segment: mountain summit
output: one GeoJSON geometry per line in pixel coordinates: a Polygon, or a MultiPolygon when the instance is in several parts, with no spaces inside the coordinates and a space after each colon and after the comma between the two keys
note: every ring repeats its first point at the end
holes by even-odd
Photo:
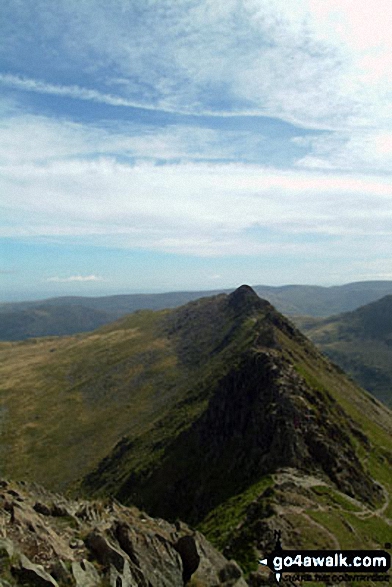
{"type": "Polygon", "coordinates": [[[242,285],[233,292],[228,296],[229,305],[237,309],[242,311],[247,310],[251,308],[256,308],[269,303],[265,300],[261,300],[254,290],[250,286],[246,285],[242,285]]]}

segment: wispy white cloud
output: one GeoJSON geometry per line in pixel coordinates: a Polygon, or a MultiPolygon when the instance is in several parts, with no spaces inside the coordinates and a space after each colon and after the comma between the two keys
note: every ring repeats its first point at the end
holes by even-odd
{"type": "Polygon", "coordinates": [[[328,136],[306,137],[299,137],[292,140],[297,144],[308,147],[308,154],[297,160],[296,164],[300,167],[327,169],[337,169],[362,172],[366,170],[372,173],[383,171],[389,173],[392,168],[392,129],[359,129],[351,132],[335,133],[328,136]]]}
{"type": "Polygon", "coordinates": [[[87,0],[71,5],[64,0],[54,4],[46,0],[42,0],[37,5],[34,1],[35,33],[31,34],[32,1],[22,7],[14,6],[12,26],[3,28],[4,52],[20,38],[29,53],[30,70],[34,70],[36,45],[49,48],[42,57],[47,62],[46,81],[4,75],[2,80],[22,88],[120,105],[141,105],[145,107],[188,112],[256,112],[289,120],[305,126],[339,129],[381,120],[391,114],[387,104],[390,98],[389,72],[392,66],[390,30],[392,22],[392,13],[389,0],[375,0],[372,4],[359,0],[353,5],[351,0],[275,0],[205,0],[201,2],[163,0],[142,5],[115,0],[109,4],[87,0]],[[64,70],[70,79],[74,71],[79,79],[99,82],[96,86],[89,84],[57,84],[51,80],[51,66],[55,71],[64,70]],[[117,93],[103,90],[116,87],[117,93]]]}
{"type": "MultiPolygon", "coordinates": [[[[163,0],[144,4],[114,0],[109,4],[86,0],[71,5],[65,0],[57,2],[28,0],[22,5],[12,4],[2,30],[4,56],[12,55],[23,71],[29,70],[32,75],[0,74],[0,83],[19,89],[122,107],[139,107],[170,112],[232,116],[241,113],[279,118],[302,127],[334,131],[331,137],[319,137],[307,142],[308,153],[299,159],[299,165],[312,168],[371,169],[387,170],[390,164],[389,140],[383,142],[382,136],[392,132],[392,90],[390,84],[392,65],[392,12],[390,0],[356,1],[354,6],[351,0],[206,0],[200,2],[163,0]]],[[[162,141],[162,135],[151,139],[152,148],[162,141]]],[[[209,150],[212,154],[218,143],[213,141],[209,150]]]]}
{"type": "Polygon", "coordinates": [[[258,152],[267,145],[265,136],[249,131],[221,130],[175,125],[160,127],[120,122],[102,126],[52,119],[42,116],[24,115],[16,111],[12,115],[0,118],[0,164],[12,165],[48,163],[48,161],[81,158],[92,159],[102,157],[117,157],[135,159],[186,161],[196,159],[220,160],[225,159],[235,161],[242,158],[252,161],[258,158],[258,152]]]}
{"type": "Polygon", "coordinates": [[[29,234],[66,234],[84,237],[94,235],[107,244],[111,242],[123,246],[160,249],[164,251],[208,255],[235,254],[239,250],[253,254],[267,249],[281,252],[295,246],[290,242],[302,233],[342,239],[347,234],[378,237],[392,232],[392,180],[386,176],[365,176],[336,173],[283,171],[242,164],[183,164],[160,166],[145,164],[130,165],[103,157],[97,160],[66,160],[37,165],[32,163],[4,167],[0,187],[5,195],[3,200],[9,215],[9,222],[5,230],[8,235],[11,227],[21,228],[29,234]],[[282,243],[269,239],[270,231],[279,233],[282,243]]]}
{"type": "Polygon", "coordinates": [[[47,282],[65,283],[72,282],[95,282],[104,280],[102,278],[95,275],[89,275],[85,276],[79,275],[74,275],[76,276],[72,276],[64,278],[63,278],[56,276],[47,278],[47,282]]]}
{"type": "Polygon", "coordinates": [[[118,96],[101,92],[94,89],[90,89],[75,85],[59,85],[48,83],[44,81],[36,79],[28,78],[10,74],[0,74],[0,84],[13,88],[45,94],[69,97],[81,100],[90,101],[116,106],[122,106],[140,108],[144,108],[148,110],[156,110],[156,108],[145,103],[134,101],[118,96]]]}

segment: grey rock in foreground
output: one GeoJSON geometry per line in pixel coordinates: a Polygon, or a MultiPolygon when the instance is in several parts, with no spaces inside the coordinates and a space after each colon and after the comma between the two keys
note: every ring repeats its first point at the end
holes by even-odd
{"type": "Polygon", "coordinates": [[[103,585],[113,587],[180,587],[195,585],[206,587],[247,587],[242,573],[235,561],[229,561],[221,554],[199,533],[180,523],[173,525],[161,519],[153,519],[135,508],[127,508],[114,501],[70,501],[61,496],[51,494],[38,486],[10,483],[2,481],[0,492],[0,586],[15,587],[20,585],[43,587],[99,587],[103,585]]]}

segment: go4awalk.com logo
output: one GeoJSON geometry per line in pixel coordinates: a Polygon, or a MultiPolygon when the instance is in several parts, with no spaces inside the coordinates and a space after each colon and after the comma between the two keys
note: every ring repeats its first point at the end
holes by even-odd
{"type": "Polygon", "coordinates": [[[333,573],[336,578],[343,575],[345,581],[365,580],[364,573],[368,576],[375,573],[372,579],[377,581],[377,575],[384,580],[389,578],[385,574],[390,568],[390,555],[387,551],[349,550],[283,550],[280,545],[280,541],[278,536],[277,544],[273,552],[263,559],[259,560],[260,564],[266,566],[275,573],[276,581],[280,581],[284,573],[308,575],[310,580],[321,580],[321,575],[333,573]],[[310,573],[317,573],[317,576],[309,576],[310,573]],[[351,574],[360,575],[358,579],[351,574]]]}

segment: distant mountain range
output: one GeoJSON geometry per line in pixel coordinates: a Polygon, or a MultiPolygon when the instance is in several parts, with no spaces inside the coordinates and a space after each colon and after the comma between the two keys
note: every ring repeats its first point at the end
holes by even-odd
{"type": "Polygon", "coordinates": [[[366,305],[353,311],[324,319],[308,318],[303,317],[295,319],[296,324],[319,348],[363,387],[371,392],[379,399],[392,407],[392,295],[388,295],[377,301],[366,305]]]}
{"type": "Polygon", "coordinates": [[[200,529],[229,558],[235,559],[246,573],[249,585],[262,584],[262,572],[256,560],[275,546],[274,530],[280,530],[284,548],[379,548],[390,539],[391,517],[392,414],[388,409],[345,377],[284,317],[246,285],[228,295],[222,294],[197,300],[171,310],[137,312],[90,333],[61,338],[53,337],[0,344],[0,392],[1,474],[10,478],[37,481],[51,488],[103,499],[110,495],[125,504],[135,504],[150,514],[174,521],[179,518],[200,529]]]}
{"type": "MultiPolygon", "coordinates": [[[[143,309],[157,310],[177,307],[196,299],[230,291],[216,290],[212,291],[175,292],[159,294],[141,294],[95,297],[60,297],[41,301],[0,304],[0,340],[16,340],[44,336],[59,336],[89,331],[111,322],[127,314],[143,309]]],[[[267,300],[285,315],[306,315],[318,317],[324,317],[339,313],[353,310],[362,305],[376,300],[387,294],[392,294],[392,281],[367,281],[331,287],[292,285],[277,287],[256,285],[254,289],[260,297],[267,300]]]]}

